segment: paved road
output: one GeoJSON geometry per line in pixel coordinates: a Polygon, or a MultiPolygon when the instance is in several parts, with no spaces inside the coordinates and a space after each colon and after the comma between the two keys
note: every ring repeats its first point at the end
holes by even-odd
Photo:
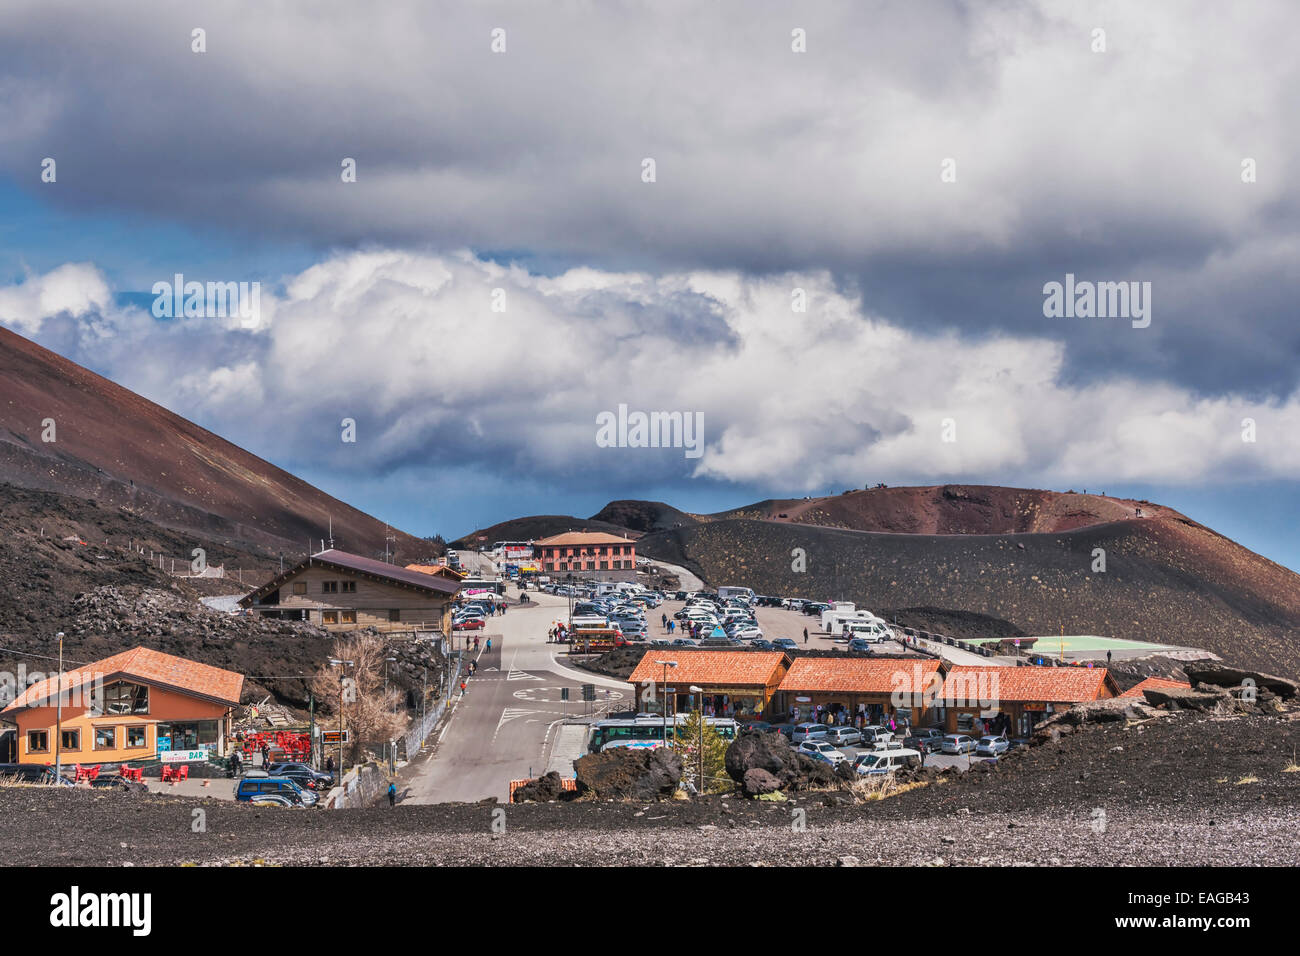
{"type": "Polygon", "coordinates": [[[567,611],[567,603],[549,595],[533,595],[537,605],[512,606],[505,615],[489,618],[475,677],[469,679],[465,698],[455,701],[453,714],[432,747],[426,748],[404,772],[403,802],[418,803],[473,801],[494,796],[503,801],[508,797],[509,781],[539,774],[546,768],[558,730],[566,717],[585,713],[580,691],[581,683],[597,684],[596,709],[621,709],[632,699],[630,685],[567,668],[557,656],[563,645],[547,644],[546,632],[551,622],[567,611]],[[570,688],[570,703],[562,703],[560,690],[570,688]],[[492,652],[485,651],[486,637],[492,637],[492,652]]]}

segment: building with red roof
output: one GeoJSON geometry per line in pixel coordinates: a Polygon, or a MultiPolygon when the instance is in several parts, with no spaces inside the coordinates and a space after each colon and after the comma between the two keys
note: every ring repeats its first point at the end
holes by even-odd
{"type": "Polygon", "coordinates": [[[65,764],[117,763],[153,759],[166,752],[193,752],[195,760],[205,759],[208,753],[224,755],[232,711],[240,702],[244,679],[241,674],[143,647],[136,648],[31,684],[0,712],[0,716],[17,725],[18,763],[54,764],[59,759],[65,764]],[[62,697],[61,719],[57,707],[62,697]]]}
{"type": "Polygon", "coordinates": [[[805,656],[795,658],[781,682],[776,707],[782,715],[795,721],[817,719],[843,721],[844,714],[851,723],[886,724],[890,717],[905,724],[922,726],[934,721],[929,708],[942,685],[944,662],[927,658],[834,658],[805,656]]]}
{"type": "Polygon", "coordinates": [[[637,693],[638,711],[661,712],[659,701],[669,699],[669,713],[687,712],[702,706],[706,715],[753,719],[762,718],[769,710],[775,693],[790,663],[781,651],[694,650],[664,647],[648,650],[628,679],[637,693]],[[690,690],[692,685],[702,689],[698,693],[690,690]]]}
{"type": "Polygon", "coordinates": [[[949,733],[987,733],[989,723],[1002,715],[1011,721],[1006,733],[1020,737],[1028,736],[1035,724],[1055,712],[1068,709],[1075,704],[1120,696],[1118,687],[1106,668],[1074,666],[1063,667],[968,665],[955,665],[948,670],[935,706],[949,733]]]}
{"type": "Polygon", "coordinates": [[[1189,682],[1151,676],[1146,678],[1133,687],[1123,692],[1120,696],[1126,698],[1144,698],[1144,690],[1149,689],[1192,689],[1189,682]]]}

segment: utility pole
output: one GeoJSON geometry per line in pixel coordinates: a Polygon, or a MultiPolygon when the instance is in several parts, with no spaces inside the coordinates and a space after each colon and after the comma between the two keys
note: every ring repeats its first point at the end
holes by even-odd
{"type": "Polygon", "coordinates": [[[61,731],[62,697],[63,651],[64,632],[57,632],[57,637],[59,644],[59,659],[57,683],[56,728],[56,771],[55,786],[61,785],[61,731]]]}

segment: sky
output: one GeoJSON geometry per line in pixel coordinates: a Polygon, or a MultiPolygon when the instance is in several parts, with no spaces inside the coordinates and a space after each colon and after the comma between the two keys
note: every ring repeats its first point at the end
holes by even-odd
{"type": "Polygon", "coordinates": [[[428,3],[268,5],[237,0],[209,8],[127,0],[109,7],[11,0],[0,9],[0,323],[122,384],[411,533],[454,535],[523,513],[592,514],[612,498],[651,498],[694,512],[875,484],[979,483],[1098,490],[1167,504],[1298,570],[1299,298],[1299,67],[1291,49],[1300,9],[1284,2],[1004,3],[428,3]],[[155,316],[156,283],[259,283],[255,322],[214,313],[155,316]],[[702,423],[700,450],[602,442],[597,417],[627,412],[676,412],[702,423]],[[1048,307],[1050,284],[1081,291],[1064,315],[1048,307]],[[1109,290],[1112,315],[1087,314],[1088,289],[1109,290]]]}

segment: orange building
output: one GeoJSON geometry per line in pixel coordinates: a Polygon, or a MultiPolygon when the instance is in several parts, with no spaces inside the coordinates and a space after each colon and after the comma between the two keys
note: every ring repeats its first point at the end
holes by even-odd
{"type": "Polygon", "coordinates": [[[1144,679],[1138,684],[1119,695],[1125,698],[1144,698],[1144,691],[1149,688],[1157,690],[1178,689],[1192,689],[1189,682],[1151,676],[1144,679]]]}
{"type": "Polygon", "coordinates": [[[662,712],[658,702],[664,699],[665,666],[660,661],[674,662],[676,666],[667,668],[669,713],[687,712],[702,706],[707,715],[745,719],[759,719],[769,710],[774,695],[790,663],[783,652],[690,650],[664,647],[648,651],[628,678],[637,693],[637,710],[645,712],[662,712]],[[693,685],[700,687],[702,692],[698,694],[689,689],[693,685]]]}
{"type": "Polygon", "coordinates": [[[0,713],[3,718],[17,725],[17,762],[43,764],[96,764],[156,759],[166,752],[190,751],[198,761],[207,753],[224,756],[232,709],[238,705],[244,678],[240,674],[138,646],[128,651],[31,685],[0,713]],[[63,702],[61,722],[56,711],[59,696],[63,702]]]}
{"type": "Polygon", "coordinates": [[[598,576],[607,580],[634,580],[636,567],[635,543],[632,539],[601,532],[568,532],[533,542],[536,562],[543,574],[552,575],[572,574],[583,577],[598,576]]]}
{"type": "Polygon", "coordinates": [[[934,705],[949,732],[980,733],[980,725],[1003,715],[1010,720],[1010,736],[1027,737],[1035,724],[1055,712],[1068,709],[1075,704],[1119,696],[1118,686],[1105,667],[1064,667],[955,665],[947,672],[940,694],[934,705]]]}
{"type": "Polygon", "coordinates": [[[780,684],[777,705],[783,719],[811,720],[815,707],[820,719],[834,718],[843,723],[843,714],[853,723],[861,713],[866,724],[883,724],[890,716],[910,726],[922,726],[942,718],[931,714],[930,707],[938,693],[946,664],[934,659],[910,658],[833,658],[805,656],[795,658],[780,684]]]}

